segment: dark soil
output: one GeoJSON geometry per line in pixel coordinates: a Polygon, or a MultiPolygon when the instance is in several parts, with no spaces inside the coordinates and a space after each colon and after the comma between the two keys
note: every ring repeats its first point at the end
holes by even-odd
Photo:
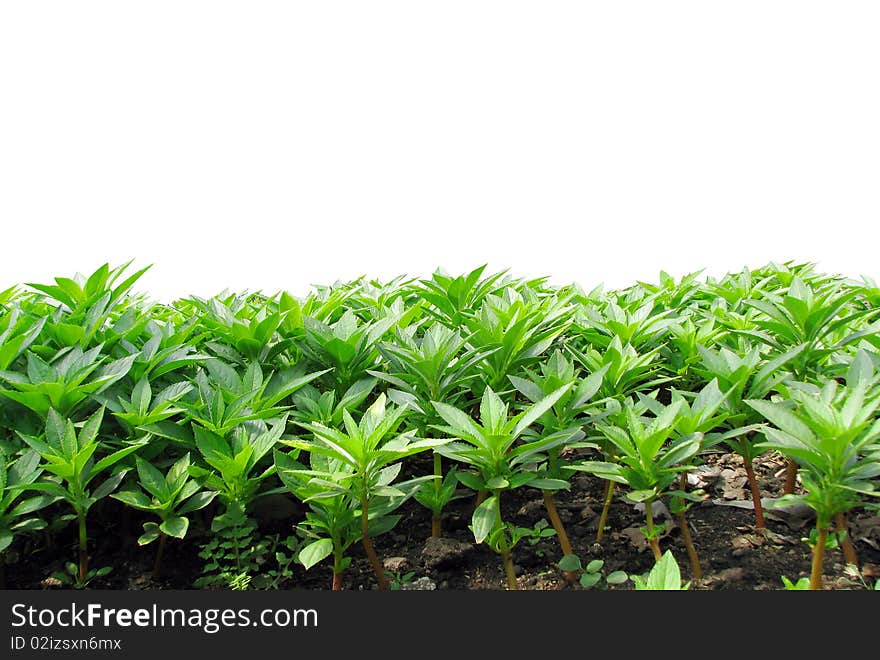
{"type": "MultiPolygon", "coordinates": [[[[810,574],[810,552],[804,540],[813,522],[808,518],[768,512],[767,533],[756,534],[739,456],[721,453],[708,459],[705,469],[707,499],[689,509],[688,518],[704,572],[703,580],[693,583],[691,589],[783,590],[782,575],[794,581],[810,574]]],[[[430,534],[430,515],[414,501],[402,508],[402,519],[393,531],[375,539],[376,550],[394,574],[395,587],[463,590],[504,589],[505,579],[500,559],[485,545],[475,545],[468,526],[473,506],[472,497],[453,502],[444,519],[444,541],[425,543],[430,534]]],[[[139,547],[136,542],[142,520],[120,516],[121,506],[111,500],[103,501],[90,522],[91,539],[97,539],[91,559],[91,567],[113,566],[112,573],[91,583],[89,587],[122,590],[161,589],[190,589],[204,562],[198,557],[199,547],[209,536],[203,523],[194,519],[186,542],[171,541],[166,545],[162,577],[156,581],[151,575],[156,546],[139,547]]],[[[654,560],[638,529],[644,525],[643,514],[620,494],[614,498],[603,543],[596,542],[598,516],[602,506],[603,483],[590,475],[577,475],[570,490],[557,493],[557,504],[575,552],[585,564],[592,559],[604,559],[603,574],[619,570],[638,575],[650,570],[654,560]]],[[[45,580],[77,555],[71,526],[49,543],[44,535],[16,545],[9,554],[6,575],[8,589],[63,588],[45,580]]],[[[555,564],[562,557],[555,536],[533,543],[524,538],[513,552],[520,589],[539,590],[582,589],[568,584],[555,564]]],[[[871,586],[880,576],[880,520],[875,512],[858,510],[851,517],[852,534],[864,580],[871,586]]],[[[506,494],[502,509],[506,520],[528,529],[547,517],[540,493],[529,488],[506,494]]],[[[828,589],[866,589],[859,576],[845,573],[841,550],[832,548],[826,553],[824,577],[828,589]]],[[[351,547],[352,564],[344,575],[345,590],[376,589],[376,582],[360,544],[351,547]]],[[[297,564],[292,578],[280,580],[280,589],[330,589],[331,573],[325,562],[307,572],[297,564]]],[[[772,454],[755,461],[763,496],[776,498],[781,491],[783,459],[772,454]]],[[[693,578],[678,527],[660,511],[657,522],[667,522],[669,530],[661,540],[661,548],[673,551],[685,580],[693,578]]],[[[261,521],[263,533],[290,534],[301,515],[294,505],[290,519],[261,521]]],[[[598,588],[633,589],[632,581],[598,588]]]]}

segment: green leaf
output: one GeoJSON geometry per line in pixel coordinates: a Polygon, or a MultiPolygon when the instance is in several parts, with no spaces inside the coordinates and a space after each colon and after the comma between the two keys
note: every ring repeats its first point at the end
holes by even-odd
{"type": "Polygon", "coordinates": [[[473,531],[476,543],[482,543],[490,535],[497,525],[498,519],[498,504],[495,496],[491,496],[482,502],[474,511],[472,521],[473,531]]]}
{"type": "Polygon", "coordinates": [[[136,459],[137,473],[142,487],[163,503],[167,502],[170,498],[170,493],[164,476],[150,463],[137,456],[136,459]]]}
{"type": "Polygon", "coordinates": [[[180,516],[165,519],[159,526],[160,530],[169,536],[180,539],[184,538],[188,529],[189,521],[186,517],[180,516]]]}
{"type": "Polygon", "coordinates": [[[151,510],[155,508],[151,500],[143,493],[139,491],[122,491],[112,495],[112,498],[116,499],[129,506],[142,510],[151,510]]]}
{"type": "Polygon", "coordinates": [[[145,376],[137,382],[132,391],[131,401],[139,416],[143,417],[147,414],[151,400],[152,392],[149,380],[145,376]]]}
{"type": "Polygon", "coordinates": [[[507,488],[510,486],[510,482],[505,478],[501,476],[496,476],[489,479],[486,483],[486,489],[491,490],[502,490],[507,488]]]}
{"type": "Polygon", "coordinates": [[[312,542],[301,550],[298,556],[299,560],[307,570],[312,567],[333,553],[333,542],[329,539],[325,538],[312,542]]]}
{"type": "Polygon", "coordinates": [[[146,522],[143,526],[145,533],[140,536],[137,541],[140,546],[146,545],[158,539],[161,533],[158,524],[154,522],[146,522]]]}
{"type": "Polygon", "coordinates": [[[598,583],[601,578],[601,575],[597,573],[591,573],[585,572],[580,576],[579,583],[584,589],[588,589],[594,586],[598,583]]]}
{"type": "Polygon", "coordinates": [[[555,391],[514,418],[515,422],[512,432],[513,437],[517,437],[535,421],[551,408],[573,385],[573,383],[568,383],[555,391]]]}
{"type": "Polygon", "coordinates": [[[92,498],[95,500],[99,500],[109,495],[119,486],[127,471],[127,469],[123,469],[106,480],[92,492],[92,498]]]}
{"type": "Polygon", "coordinates": [[[811,442],[815,441],[815,436],[808,426],[804,423],[789,409],[779,404],[761,400],[745,400],[744,402],[780,429],[792,436],[804,442],[811,442]]]}
{"type": "Polygon", "coordinates": [[[181,515],[199,510],[207,506],[217,496],[217,492],[211,491],[198,493],[189,498],[178,511],[181,515]]]}
{"type": "Polygon", "coordinates": [[[7,529],[0,529],[0,553],[10,546],[13,541],[14,537],[11,531],[7,529]]]}
{"type": "Polygon", "coordinates": [[[680,571],[675,559],[671,552],[667,550],[651,570],[648,577],[647,586],[648,590],[682,590],[680,571]]]}
{"type": "Polygon", "coordinates": [[[585,570],[591,573],[596,573],[600,571],[604,565],[604,560],[597,559],[595,560],[591,560],[588,564],[585,570]]]}
{"type": "Polygon", "coordinates": [[[539,478],[529,481],[528,485],[543,490],[558,490],[570,488],[570,484],[566,481],[561,479],[543,478],[539,478]]]}
{"type": "Polygon", "coordinates": [[[582,566],[580,558],[575,554],[570,554],[562,557],[558,565],[561,570],[568,572],[573,572],[582,570],[582,566]]]}
{"type": "Polygon", "coordinates": [[[606,577],[606,582],[613,585],[625,583],[629,578],[626,572],[619,570],[611,573],[606,577]]]}

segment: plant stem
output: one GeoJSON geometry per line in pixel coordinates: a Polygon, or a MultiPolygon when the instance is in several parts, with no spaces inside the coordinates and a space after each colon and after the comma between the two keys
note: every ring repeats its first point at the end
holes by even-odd
{"type": "Polygon", "coordinates": [[[511,553],[509,549],[507,549],[507,542],[506,539],[502,541],[502,547],[501,554],[506,576],[508,588],[510,590],[518,590],[518,586],[511,553]]]}
{"type": "Polygon", "coordinates": [[[794,493],[798,469],[797,463],[792,459],[788,459],[786,467],[786,477],[783,494],[790,494],[794,493]]]}
{"type": "MultiPolygon", "coordinates": [[[[439,501],[439,497],[442,487],[443,476],[442,473],[442,456],[435,450],[433,458],[434,482],[435,502],[439,501]]],[[[432,538],[440,538],[442,534],[442,520],[440,511],[435,511],[432,517],[432,538]]]]}
{"type": "Polygon", "coordinates": [[[763,529],[765,526],[763,511],[763,507],[755,473],[753,467],[751,455],[746,454],[742,454],[745,469],[754,506],[755,520],[755,525],[756,529],[763,529]]]}
{"type": "Polygon", "coordinates": [[[702,571],[699,557],[693,542],[688,523],[684,512],[677,513],[678,523],[687,552],[691,566],[692,576],[694,580],[700,580],[702,577],[702,571]]]}
{"type": "Polygon", "coordinates": [[[644,501],[645,509],[645,513],[646,525],[649,538],[648,541],[653,553],[656,562],[659,562],[662,558],[662,554],[660,550],[659,542],[654,533],[654,529],[653,512],[652,508],[653,500],[644,501]]]}
{"type": "MultiPolygon", "coordinates": [[[[688,523],[686,519],[686,512],[683,508],[677,515],[678,523],[690,562],[693,580],[700,580],[702,577],[702,571],[698,553],[693,543],[692,537],[688,523]]],[[[685,473],[680,474],[680,490],[684,492],[687,486],[687,477],[685,473]]]]}
{"type": "Polygon", "coordinates": [[[389,590],[389,584],[382,565],[378,558],[369,534],[368,501],[366,497],[361,497],[361,518],[362,544],[372,567],[378,583],[379,589],[384,591],[389,590]]]}
{"type": "Polygon", "coordinates": [[[484,490],[477,491],[475,502],[475,508],[482,504],[488,496],[488,491],[484,490]]]}
{"type": "Polygon", "coordinates": [[[343,575],[341,571],[337,572],[334,570],[333,574],[332,583],[332,591],[342,591],[342,575],[343,575]]]}
{"type": "Polygon", "coordinates": [[[846,563],[858,566],[858,557],[850,537],[846,514],[841,512],[836,515],[836,531],[845,533],[841,544],[846,563]]]}
{"type": "MultiPolygon", "coordinates": [[[[553,527],[556,532],[563,555],[569,555],[574,554],[566,530],[558,512],[552,492],[549,490],[542,490],[545,507],[553,527]]],[[[573,583],[577,578],[577,574],[573,571],[565,571],[566,580],[573,583]]]]}
{"type": "Polygon", "coordinates": [[[86,520],[84,512],[78,512],[79,560],[79,575],[78,579],[80,584],[85,584],[88,568],[87,539],[86,520]]]}
{"type": "Polygon", "coordinates": [[[239,547],[241,540],[239,533],[239,527],[236,523],[233,528],[234,534],[234,542],[233,544],[235,556],[236,568],[237,572],[241,572],[240,551],[239,547]]]}
{"type": "Polygon", "coordinates": [[[153,578],[158,579],[160,575],[160,571],[161,561],[167,537],[166,533],[160,533],[159,542],[158,548],[154,564],[153,573],[153,578]]]}
{"type": "Polygon", "coordinates": [[[615,486],[615,482],[606,479],[603,507],[599,520],[596,538],[596,542],[601,542],[604,537],[604,531],[613,497],[615,486]]]}
{"type": "Polygon", "coordinates": [[[822,520],[817,520],[817,540],[812,553],[812,561],[810,581],[810,590],[822,590],[822,574],[823,564],[827,534],[827,525],[822,520]]]}
{"type": "MultiPolygon", "coordinates": [[[[499,552],[506,576],[507,584],[509,590],[518,590],[518,586],[512,558],[511,550],[507,540],[506,531],[502,529],[499,544],[499,552]]],[[[501,490],[492,491],[496,501],[496,525],[503,528],[504,523],[501,514],[501,490]]]]}

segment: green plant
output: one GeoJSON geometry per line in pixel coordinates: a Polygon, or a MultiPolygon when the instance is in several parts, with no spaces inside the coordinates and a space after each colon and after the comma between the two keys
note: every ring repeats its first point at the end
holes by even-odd
{"type": "Polygon", "coordinates": [[[694,496],[674,488],[678,485],[680,474],[696,467],[688,462],[699,452],[703,434],[698,432],[676,437],[675,431],[676,419],[685,403],[681,399],[662,409],[658,416],[647,421],[638,415],[633,404],[628,404],[624,409],[622,426],[607,424],[601,425],[597,428],[613,446],[616,452],[612,457],[614,462],[606,462],[590,460],[571,466],[575,469],[595,474],[610,481],[628,485],[631,489],[626,496],[630,500],[644,505],[646,526],[643,531],[657,562],[662,558],[658,538],[663,530],[654,526],[653,503],[660,497],[673,493],[684,498],[694,496]]]}
{"type": "Polygon", "coordinates": [[[74,278],[56,277],[54,285],[31,283],[27,285],[45,295],[48,302],[44,315],[50,316],[46,328],[59,349],[76,346],[83,350],[96,345],[109,347],[139,327],[138,314],[129,290],[150,267],[146,267],[118,282],[131,262],[112,269],[105,263],[87,277],[77,274],[74,278]]]}
{"type": "MultiPolygon", "coordinates": [[[[554,433],[562,433],[596,423],[611,411],[601,411],[592,399],[599,389],[609,365],[604,366],[586,378],[578,380],[574,365],[564,357],[561,351],[557,351],[545,362],[541,363],[539,372],[526,369],[529,379],[513,376],[507,377],[516,389],[531,403],[538,403],[543,397],[548,396],[561,387],[571,386],[554,404],[540,416],[536,422],[541,428],[540,432],[526,431],[526,437],[548,436],[554,433]]],[[[582,433],[573,433],[566,443],[547,449],[546,462],[540,466],[539,471],[544,478],[556,480],[568,481],[573,472],[561,459],[563,452],[594,445],[581,443],[582,433]]],[[[557,509],[552,489],[543,489],[542,493],[546,510],[558,537],[563,556],[573,554],[568,535],[557,509]]],[[[569,577],[574,581],[575,575],[570,572],[569,577]]]]}
{"type": "MultiPolygon", "coordinates": [[[[352,472],[349,466],[338,460],[318,453],[309,453],[310,465],[306,466],[296,460],[299,454],[298,449],[286,454],[275,449],[274,456],[276,472],[286,487],[298,498],[309,506],[309,510],[298,528],[309,542],[304,544],[298,554],[298,560],[308,570],[332,554],[332,591],[342,590],[343,573],[352,560],[345,555],[349,547],[361,538],[360,512],[353,506],[352,494],[348,492],[329,491],[323,479],[319,478],[322,474],[339,475],[352,472]]],[[[376,536],[376,521],[387,521],[393,526],[397,521],[389,516],[377,516],[374,505],[371,535],[376,536]]]]}
{"type": "Polygon", "coordinates": [[[701,346],[697,347],[702,357],[702,366],[694,369],[708,380],[716,380],[725,395],[725,404],[729,413],[726,421],[733,427],[723,440],[742,457],[754,506],[756,528],[761,529],[765,527],[762,502],[756,476],[753,467],[754,458],[764,451],[755,444],[754,433],[758,428],[753,424],[762,420],[744,403],[745,399],[760,399],[779,388],[788,375],[783,368],[803,350],[802,344],[768,361],[763,358],[757,346],[749,346],[745,350],[735,351],[723,346],[716,350],[701,346]]]}
{"type": "Polygon", "coordinates": [[[313,478],[325,488],[327,496],[348,495],[360,508],[362,544],[374,571],[380,589],[387,590],[389,586],[382,565],[375,552],[370,533],[370,506],[377,497],[400,498],[408,495],[404,487],[416,486],[423,478],[392,485],[401,471],[403,458],[443,445],[447,439],[417,439],[412,431],[397,433],[407,411],[404,407],[386,408],[386,399],[383,393],[366,411],[357,423],[347,411],[343,412],[344,431],[317,424],[300,424],[312,433],[314,440],[294,440],[284,442],[289,446],[315,454],[323,455],[345,469],[334,472],[317,472],[313,478]]]}
{"type": "Polygon", "coordinates": [[[89,569],[83,577],[79,566],[73,562],[67,562],[63,571],[57,571],[53,573],[51,577],[66,585],[71,586],[76,589],[84,589],[96,579],[104,577],[112,572],[112,566],[106,566],[95,569],[89,569]]]}
{"type": "Polygon", "coordinates": [[[544,490],[556,490],[570,487],[567,481],[543,477],[536,471],[536,466],[547,459],[547,452],[583,436],[580,431],[571,429],[515,444],[532,424],[548,410],[573,386],[570,382],[509,419],[507,404],[487,386],[480,405],[480,424],[475,423],[465,412],[442,402],[433,402],[434,408],[447,425],[435,427],[440,431],[459,440],[442,446],[437,449],[443,456],[474,468],[474,472],[460,471],[457,476],[461,483],[485,495],[491,493],[490,497],[478,505],[474,513],[472,525],[477,543],[485,541],[500,554],[507,575],[509,588],[516,589],[516,582],[510,552],[517,539],[513,529],[501,520],[500,501],[502,492],[528,485],[544,490]]]}
{"type": "Polygon", "coordinates": [[[85,351],[78,346],[66,347],[57,352],[48,362],[31,351],[25,353],[27,364],[26,371],[0,371],[0,380],[5,381],[13,389],[0,389],[0,395],[18,403],[31,410],[43,420],[47,419],[51,408],[66,417],[72,415],[97,395],[125,376],[130,368],[135,356],[131,355],[103,364],[106,356],[101,356],[102,344],[85,351]]]}
{"type": "Polygon", "coordinates": [[[148,462],[136,456],[136,465],[141,489],[123,490],[111,496],[131,507],[156,514],[161,519],[159,523],[148,521],[143,524],[144,532],[137,541],[140,546],[146,545],[158,539],[159,543],[153,570],[153,577],[158,579],[164,546],[168,537],[183,539],[189,527],[189,520],[185,515],[206,507],[218,493],[210,491],[202,491],[198,483],[189,478],[190,455],[187,453],[172,465],[165,475],[148,462]]]}
{"type": "MultiPolygon", "coordinates": [[[[536,546],[543,540],[555,536],[557,532],[546,520],[541,518],[524,536],[532,547],[536,546]]],[[[536,556],[541,557],[545,556],[543,550],[536,548],[535,552],[536,556]]]]}
{"type": "Polygon", "coordinates": [[[257,527],[247,513],[257,498],[282,491],[283,487],[262,490],[264,482],[275,473],[275,465],[261,460],[275,448],[285,430],[287,418],[285,414],[270,427],[260,420],[245,423],[233,430],[228,438],[194,424],[195,442],[202,459],[213,470],[190,464],[188,471],[203,487],[216,492],[225,509],[224,513],[214,517],[211,526],[211,531],[224,537],[217,548],[208,543],[203,551],[207,558],[213,558],[205,568],[210,577],[209,582],[215,578],[224,580],[253,571],[253,555],[259,551],[253,538],[257,527]],[[233,559],[234,571],[226,565],[225,559],[233,559]]]}
{"type": "Polygon", "coordinates": [[[762,447],[780,451],[800,466],[805,493],[801,495],[787,495],[780,502],[801,501],[817,512],[810,582],[810,589],[822,589],[822,564],[830,526],[837,516],[841,516],[840,527],[847,529],[842,517],[855,506],[876,493],[874,479],[880,475],[880,421],[874,418],[880,404],[880,393],[868,394],[866,389],[868,362],[861,361],[851,369],[848,385],[841,388],[836,381],[827,381],[818,394],[795,390],[791,392],[793,408],[779,402],[752,400],[745,401],[772,424],[764,429],[765,440],[762,447]]]}
{"type": "Polygon", "coordinates": [[[627,581],[630,577],[623,571],[613,571],[606,576],[601,572],[604,565],[604,560],[592,560],[584,567],[577,555],[567,555],[559,564],[561,569],[568,572],[580,573],[579,582],[582,588],[589,589],[601,584],[603,579],[606,585],[618,585],[627,581]]]}
{"type": "MultiPolygon", "coordinates": [[[[199,427],[219,436],[224,436],[251,421],[277,418],[286,413],[289,406],[282,404],[284,400],[302,387],[324,374],[327,370],[304,374],[300,368],[293,367],[274,373],[267,378],[257,361],[250,363],[241,377],[234,368],[219,359],[210,359],[205,362],[207,373],[200,371],[195,380],[199,396],[196,402],[181,401],[180,405],[184,408],[189,419],[199,427]]],[[[144,428],[162,435],[162,429],[153,423],[144,428]]],[[[179,439],[176,435],[172,434],[172,438],[179,439]]]]}
{"type": "Polygon", "coordinates": [[[405,589],[408,585],[412,584],[415,575],[415,571],[401,572],[403,571],[385,571],[390,585],[390,590],[398,590],[405,589]]]}
{"type": "Polygon", "coordinates": [[[45,521],[33,515],[51,503],[54,498],[43,495],[34,496],[21,499],[27,487],[38,479],[42,473],[39,454],[33,450],[29,450],[8,465],[6,454],[0,451],[0,588],[5,588],[5,552],[12,544],[16,534],[41,530],[47,526],[45,521]]]}
{"type": "MultiPolygon", "coordinates": [[[[417,325],[397,329],[393,342],[382,342],[378,348],[388,363],[388,373],[370,370],[370,374],[398,388],[389,392],[389,396],[408,397],[417,408],[416,422],[420,436],[426,437],[430,426],[439,421],[430,405],[431,401],[442,401],[453,404],[461,398],[468,383],[479,376],[477,368],[480,362],[501,347],[479,350],[469,345],[467,338],[437,322],[426,330],[421,338],[416,337],[417,325]]],[[[432,537],[441,536],[443,510],[457,496],[455,477],[448,474],[444,478],[440,453],[434,452],[434,479],[421,485],[415,499],[432,512],[432,537]]]]}
{"type": "MultiPolygon", "coordinates": [[[[731,434],[715,431],[727,420],[728,412],[724,405],[727,396],[722,393],[718,386],[717,380],[713,379],[698,392],[683,393],[676,390],[671,391],[671,405],[678,405],[678,411],[675,416],[673,436],[681,438],[697,434],[701,436],[700,449],[701,453],[730,438],[731,434]]],[[[670,497],[670,510],[677,518],[679,527],[689,558],[693,578],[698,581],[702,576],[702,569],[686,518],[686,513],[701,493],[695,492],[687,496],[687,475],[683,470],[679,475],[679,491],[670,497]]],[[[656,416],[664,414],[665,406],[652,397],[639,394],[639,399],[641,404],[656,416]]]]}
{"type": "Polygon", "coordinates": [[[138,440],[95,461],[95,456],[101,445],[98,436],[104,414],[103,406],[85,422],[78,434],[72,421],[64,418],[53,409],[49,410],[44,439],[30,436],[22,436],[25,442],[41,456],[44,462],[41,467],[46,472],[57,477],[57,481],[39,481],[28,484],[27,489],[38,491],[67,502],[73,509],[77,517],[79,546],[78,586],[84,586],[89,575],[88,566],[88,541],[86,524],[88,512],[96,502],[109,495],[118,487],[129,468],[125,467],[118,469],[95,488],[89,487],[92,481],[144,445],[145,440],[138,440]]]}
{"type": "Polygon", "coordinates": [[[269,551],[266,545],[260,542],[256,523],[246,515],[241,507],[233,504],[225,513],[215,516],[211,525],[212,537],[201,546],[199,557],[205,560],[201,576],[195,580],[194,586],[198,588],[213,586],[224,587],[236,590],[248,589],[255,574],[259,573],[263,565],[268,559],[269,551]]]}
{"type": "Polygon", "coordinates": [[[508,287],[497,295],[488,293],[483,301],[478,314],[465,319],[464,323],[470,333],[470,342],[480,351],[490,351],[479,364],[482,382],[486,385],[499,390],[507,385],[507,376],[524,366],[537,361],[553,344],[557,337],[567,330],[572,322],[573,308],[570,303],[574,293],[558,292],[552,295],[543,295],[527,286],[520,289],[508,287]]]}
{"type": "MultiPolygon", "coordinates": [[[[844,287],[841,283],[813,277],[807,278],[795,275],[784,293],[765,292],[761,299],[743,301],[749,306],[762,312],[753,320],[758,330],[739,330],[741,334],[746,334],[770,346],[779,354],[784,354],[796,347],[800,349],[790,360],[791,369],[798,380],[804,380],[819,373],[830,355],[858,337],[850,331],[855,321],[876,316],[878,310],[867,308],[854,308],[851,303],[858,293],[855,289],[844,287]]],[[[790,461],[785,486],[785,493],[792,493],[795,485],[796,464],[790,461]]]]}
{"type": "Polygon", "coordinates": [[[797,582],[793,582],[786,576],[782,575],[781,578],[786,590],[810,590],[810,578],[806,577],[803,577],[797,580],[797,582]]]}
{"type": "Polygon", "coordinates": [[[630,576],[634,583],[636,590],[688,590],[691,583],[682,584],[679,567],[671,551],[667,550],[655,564],[647,575],[642,576],[634,575],[630,576]]]}
{"type": "Polygon", "coordinates": [[[400,315],[390,311],[367,322],[360,321],[352,310],[347,310],[338,320],[329,325],[317,319],[308,317],[304,318],[305,335],[301,347],[304,354],[317,364],[330,366],[334,369],[327,378],[337,393],[341,394],[359,380],[367,376],[368,371],[376,368],[380,358],[378,343],[400,320],[400,315]]]}

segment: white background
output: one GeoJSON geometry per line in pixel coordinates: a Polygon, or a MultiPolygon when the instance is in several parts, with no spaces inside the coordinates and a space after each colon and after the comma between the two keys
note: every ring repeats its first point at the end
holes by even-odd
{"type": "Polygon", "coordinates": [[[90,271],[105,261],[155,265],[138,286],[162,300],[187,294],[212,295],[224,288],[305,293],[309,285],[359,276],[427,275],[439,266],[456,273],[485,262],[515,274],[614,286],[655,278],[661,267],[676,275],[703,268],[713,274],[789,259],[815,261],[827,271],[880,278],[880,2],[712,2],[482,2],[478,0],[431,2],[207,2],[105,2],[3,2],[0,15],[0,286],[90,271]]]}

